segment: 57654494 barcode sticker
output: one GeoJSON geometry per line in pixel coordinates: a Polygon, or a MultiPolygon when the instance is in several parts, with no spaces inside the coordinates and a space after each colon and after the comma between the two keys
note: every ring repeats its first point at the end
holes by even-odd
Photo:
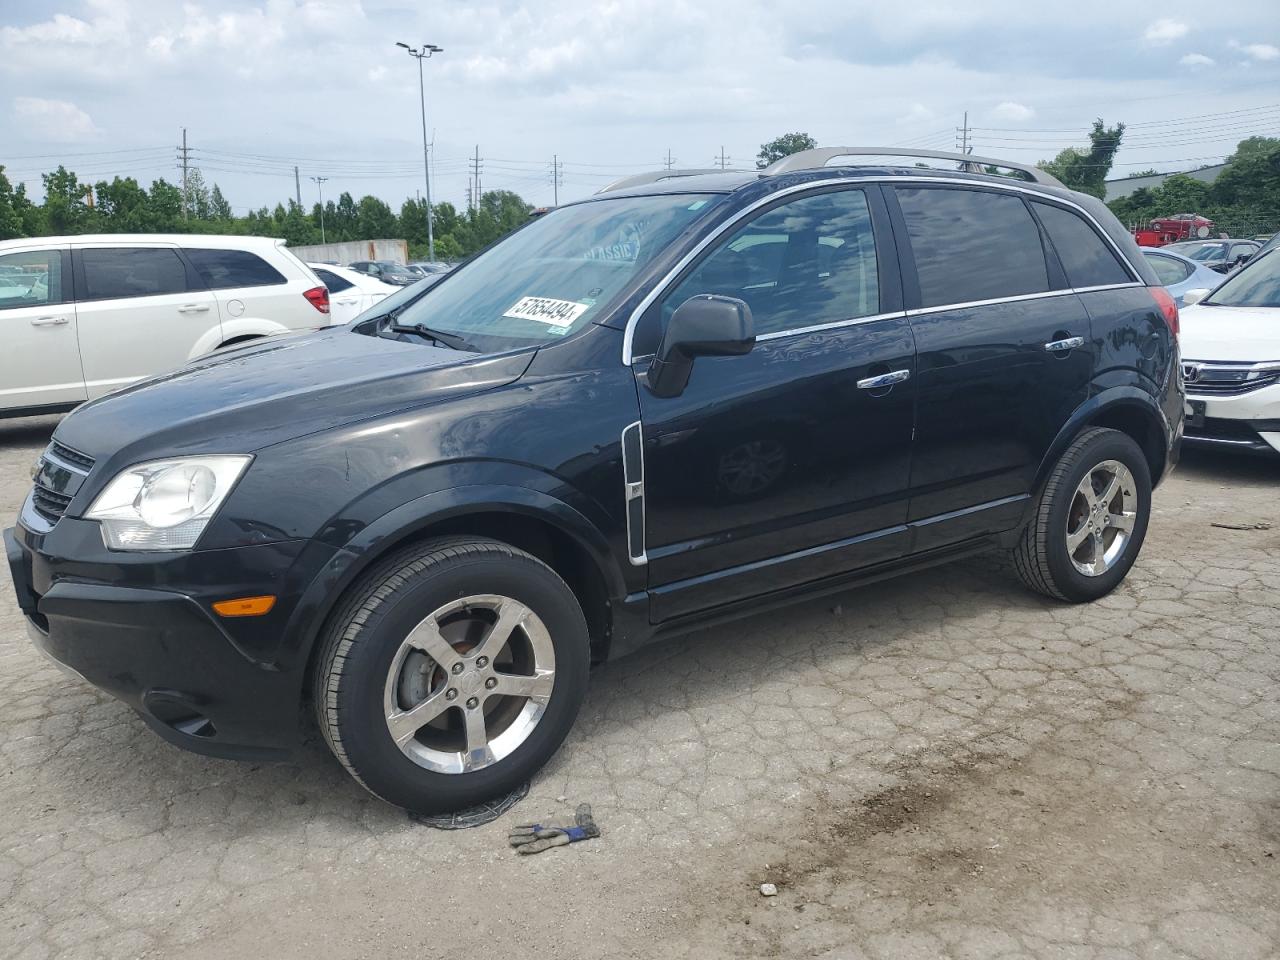
{"type": "Polygon", "coordinates": [[[525,296],[502,314],[506,317],[535,321],[559,328],[567,328],[589,308],[589,304],[542,297],[525,296]]]}

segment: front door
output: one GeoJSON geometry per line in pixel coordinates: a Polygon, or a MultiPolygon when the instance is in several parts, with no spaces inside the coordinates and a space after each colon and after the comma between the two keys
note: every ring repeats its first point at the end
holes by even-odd
{"type": "Polygon", "coordinates": [[[170,371],[186,363],[200,341],[219,343],[219,308],[215,296],[173,246],[156,244],[131,246],[86,246],[73,251],[79,322],[79,340],[89,398],[101,396],[141,378],[170,371]]]}
{"type": "Polygon", "coordinates": [[[68,249],[64,248],[43,248],[0,255],[0,361],[0,413],[69,406],[87,399],[77,338],[77,319],[71,292],[68,249]]]}
{"type": "Polygon", "coordinates": [[[909,324],[901,310],[896,262],[889,244],[882,197],[875,186],[865,189],[838,189],[778,201],[709,249],[641,320],[661,327],[678,305],[695,295],[713,293],[741,298],[751,307],[758,341],[747,356],[698,358],[684,393],[671,399],[654,396],[643,384],[646,359],[637,360],[643,436],[645,549],[655,622],[812,581],[899,556],[903,553],[914,404],[914,348],[909,324]]]}

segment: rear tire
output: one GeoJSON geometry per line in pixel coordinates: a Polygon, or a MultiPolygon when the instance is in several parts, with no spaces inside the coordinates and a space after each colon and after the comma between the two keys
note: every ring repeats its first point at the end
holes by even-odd
{"type": "Polygon", "coordinates": [[[575,594],[552,569],[533,556],[499,541],[474,538],[448,538],[417,544],[387,558],[358,583],[327,626],[315,679],[314,700],[319,726],[336,758],[368,791],[393,804],[421,813],[453,811],[510,793],[530,778],[557,750],[573,723],[586,692],[589,660],[588,629],[575,594]]]}
{"type": "Polygon", "coordinates": [[[1029,588],[1050,597],[1076,603],[1096,600],[1115,589],[1131,569],[1144,542],[1150,515],[1152,489],[1149,466],[1139,445],[1128,435],[1112,429],[1087,428],[1072,443],[1052,469],[1038,494],[1034,515],[1013,552],[1015,567],[1021,579],[1029,588]]]}

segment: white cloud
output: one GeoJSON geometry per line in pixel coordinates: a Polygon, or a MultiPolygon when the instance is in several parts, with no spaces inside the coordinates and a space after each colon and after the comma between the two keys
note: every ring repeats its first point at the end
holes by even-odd
{"type": "Polygon", "coordinates": [[[27,97],[15,97],[13,101],[13,112],[20,128],[29,136],[55,142],[73,142],[94,138],[101,132],[87,113],[74,104],[67,101],[27,97]]]}
{"type": "Polygon", "coordinates": [[[923,122],[933,120],[936,116],[935,112],[922,103],[914,102],[898,122],[903,124],[923,122]]]}
{"type": "Polygon", "coordinates": [[[1189,27],[1186,23],[1170,18],[1161,18],[1148,25],[1144,34],[1144,40],[1148,43],[1154,45],[1167,45],[1185,36],[1189,31],[1189,27]]]}
{"type": "Polygon", "coordinates": [[[1196,67],[1215,65],[1215,60],[1208,56],[1198,53],[1189,53],[1180,58],[1179,63],[1185,66],[1196,67]]]}
{"type": "Polygon", "coordinates": [[[1280,48],[1272,44],[1260,43],[1244,45],[1241,49],[1247,54],[1254,59],[1262,61],[1271,61],[1280,59],[1280,48]]]}
{"type": "Polygon", "coordinates": [[[1036,111],[1032,108],[1020,103],[1009,101],[1005,101],[998,104],[991,112],[991,118],[998,120],[1016,122],[1024,122],[1035,117],[1036,111]]]}

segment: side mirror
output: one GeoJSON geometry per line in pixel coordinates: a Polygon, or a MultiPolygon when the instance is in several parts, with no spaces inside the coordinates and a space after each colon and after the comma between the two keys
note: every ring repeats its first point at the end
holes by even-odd
{"type": "Polygon", "coordinates": [[[688,383],[694,359],[700,356],[737,356],[749,353],[755,344],[754,323],[749,306],[743,300],[719,295],[704,294],[692,297],[677,308],[671,317],[661,344],[647,372],[647,385],[651,392],[660,397],[678,397],[688,383]]]}
{"type": "Polygon", "coordinates": [[[1246,263],[1250,261],[1255,254],[1249,253],[1245,253],[1238,257],[1235,262],[1238,266],[1246,263]]]}
{"type": "Polygon", "coordinates": [[[1206,288],[1198,288],[1187,291],[1183,296],[1183,306],[1191,306],[1200,302],[1208,296],[1211,291],[1206,288]]]}

